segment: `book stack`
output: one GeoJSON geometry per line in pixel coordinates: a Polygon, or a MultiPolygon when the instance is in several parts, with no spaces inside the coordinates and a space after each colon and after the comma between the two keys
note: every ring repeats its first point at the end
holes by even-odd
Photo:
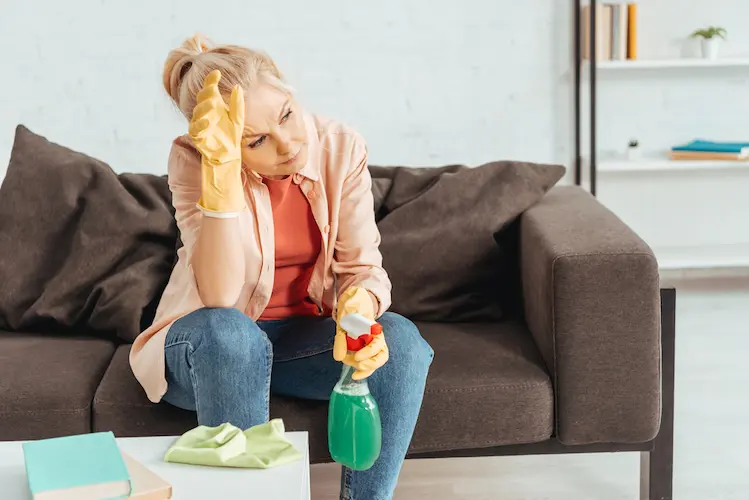
{"type": "MultiPolygon", "coordinates": [[[[637,3],[603,3],[596,5],[595,18],[595,53],[596,61],[619,60],[632,60],[637,59],[637,3]]],[[[582,59],[591,60],[591,6],[583,6],[581,17],[581,41],[582,59]]]]}
{"type": "Polygon", "coordinates": [[[26,442],[22,444],[27,477],[27,483],[33,500],[93,500],[126,498],[141,500],[165,500],[173,498],[171,485],[134,459],[120,451],[112,432],[99,432],[26,442]]]}
{"type": "Polygon", "coordinates": [[[744,161],[749,160],[749,142],[720,142],[704,140],[694,140],[686,144],[672,147],[670,154],[671,160],[683,160],[692,161],[696,160],[739,161],[744,161]]]}

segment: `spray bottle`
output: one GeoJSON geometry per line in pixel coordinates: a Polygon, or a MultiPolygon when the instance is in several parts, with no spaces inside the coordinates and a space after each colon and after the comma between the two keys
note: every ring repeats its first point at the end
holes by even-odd
{"type": "MultiPolygon", "coordinates": [[[[341,377],[332,392],[329,404],[328,427],[328,440],[331,457],[337,462],[353,470],[367,470],[373,466],[380,454],[382,429],[378,405],[370,393],[367,380],[354,380],[352,376],[356,369],[344,363],[341,377]]],[[[347,332],[347,347],[350,355],[372,342],[373,337],[382,333],[382,326],[357,313],[342,316],[339,326],[347,332]]]]}

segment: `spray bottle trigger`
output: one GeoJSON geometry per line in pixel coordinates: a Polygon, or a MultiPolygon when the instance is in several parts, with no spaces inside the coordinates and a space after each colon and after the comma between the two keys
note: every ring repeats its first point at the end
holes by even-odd
{"type": "Polygon", "coordinates": [[[346,315],[341,318],[340,325],[347,333],[347,349],[350,351],[358,351],[371,342],[374,336],[382,333],[382,326],[375,322],[358,313],[352,313],[346,315]]]}

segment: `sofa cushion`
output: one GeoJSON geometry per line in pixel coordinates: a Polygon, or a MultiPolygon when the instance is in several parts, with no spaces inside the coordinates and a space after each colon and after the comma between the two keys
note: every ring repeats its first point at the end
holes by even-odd
{"type": "MultiPolygon", "coordinates": [[[[427,386],[422,412],[412,443],[412,452],[419,452],[486,447],[499,445],[542,441],[551,437],[553,417],[553,399],[550,379],[525,327],[510,322],[494,324],[452,324],[422,323],[418,325],[436,353],[427,386]]],[[[117,350],[94,399],[93,427],[95,431],[112,430],[118,436],[179,435],[197,425],[194,413],[173,407],[167,403],[151,404],[132,374],[128,362],[129,346],[121,346],[117,350]]],[[[272,396],[271,401],[271,416],[283,418],[288,430],[309,430],[311,457],[316,462],[329,460],[327,448],[327,403],[272,396]]]]}
{"type": "Polygon", "coordinates": [[[437,168],[387,167],[371,166],[375,207],[381,239],[380,247],[384,267],[390,276],[393,286],[391,310],[414,320],[429,321],[494,321],[508,317],[502,301],[505,289],[516,286],[509,277],[518,267],[511,248],[503,248],[500,235],[521,213],[534,204],[564,175],[564,166],[512,161],[494,161],[472,168],[456,165],[437,168]]]}
{"type": "Polygon", "coordinates": [[[117,349],[96,393],[93,403],[93,414],[92,425],[93,431],[111,430],[119,437],[127,437],[173,435],[181,434],[197,425],[196,414],[165,403],[154,404],[149,401],[133,374],[128,361],[131,345],[121,345],[117,349]]]}
{"type": "Polygon", "coordinates": [[[0,327],[12,331],[56,332],[72,334],[93,333],[111,338],[116,335],[125,341],[132,341],[152,320],[156,303],[167,282],[175,257],[176,229],[169,190],[165,178],[147,174],[117,174],[105,163],[51,142],[20,125],[17,130],[6,175],[0,188],[0,327]]]}
{"type": "Polygon", "coordinates": [[[434,349],[435,356],[431,369],[421,414],[412,443],[412,452],[422,452],[490,447],[501,445],[538,442],[550,438],[553,431],[554,397],[551,381],[542,359],[525,326],[515,322],[498,323],[434,323],[416,322],[422,334],[434,349]]]}
{"type": "Polygon", "coordinates": [[[61,337],[37,334],[0,332],[0,440],[19,440],[34,439],[90,432],[91,402],[115,349],[114,344],[105,340],[79,337],[61,337]]]}

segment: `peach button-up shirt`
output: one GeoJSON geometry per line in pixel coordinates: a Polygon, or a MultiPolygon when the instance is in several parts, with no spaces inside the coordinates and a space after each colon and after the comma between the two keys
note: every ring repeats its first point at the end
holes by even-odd
{"type": "MultiPolygon", "coordinates": [[[[322,238],[322,249],[314,267],[308,290],[310,297],[321,311],[334,311],[337,298],[346,288],[356,285],[369,290],[379,301],[378,317],[390,307],[391,284],[382,264],[382,257],[379,250],[380,236],[375,220],[371,178],[367,166],[367,148],[360,135],[343,124],[308,114],[304,117],[308,139],[308,159],[306,164],[293,178],[308,199],[322,238]]],[[[200,229],[203,215],[196,205],[201,193],[201,168],[199,154],[185,135],[173,142],[168,164],[168,179],[176,212],[175,216],[183,244],[177,254],[178,260],[158,306],[153,324],[135,339],[129,357],[132,371],[152,402],[159,402],[166,391],[164,348],[167,332],[175,321],[205,306],[199,296],[190,262],[194,245],[200,229]]],[[[275,263],[273,217],[268,189],[257,175],[248,172],[244,177],[245,197],[248,208],[238,217],[246,261],[245,283],[234,307],[257,321],[269,301],[273,286],[275,263]]]]}

